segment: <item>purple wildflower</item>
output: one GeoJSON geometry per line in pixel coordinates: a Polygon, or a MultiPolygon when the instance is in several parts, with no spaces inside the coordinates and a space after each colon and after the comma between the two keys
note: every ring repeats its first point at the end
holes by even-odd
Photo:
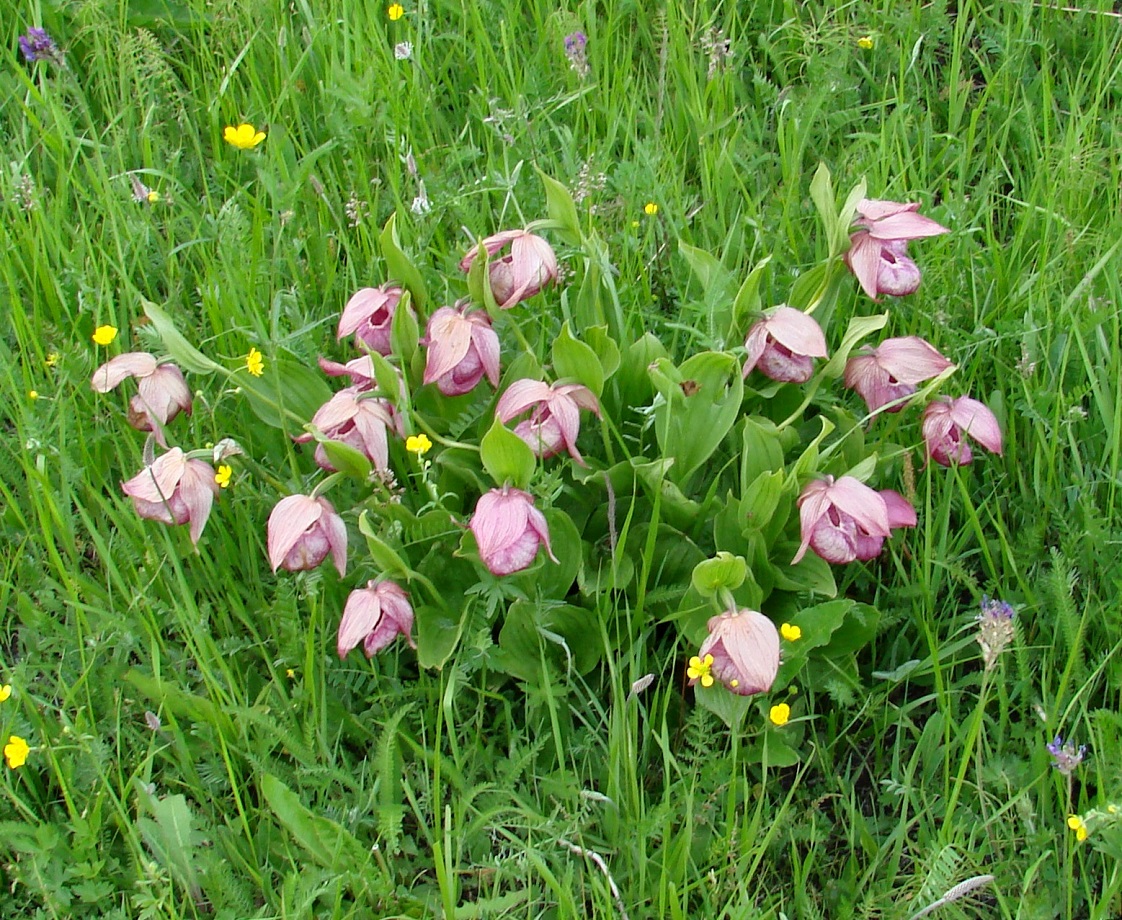
{"type": "Polygon", "coordinates": [[[34,27],[30,27],[25,35],[21,35],[18,40],[20,49],[27,62],[32,63],[42,60],[61,64],[61,56],[57,45],[45,29],[34,27]]]}
{"type": "Polygon", "coordinates": [[[1015,612],[1011,605],[1003,601],[983,596],[981,611],[977,617],[979,628],[977,640],[982,650],[985,671],[992,669],[1001,653],[1015,636],[1014,616],[1015,612]]]}
{"type": "Polygon", "coordinates": [[[566,36],[564,40],[565,53],[570,63],[571,69],[575,71],[582,79],[588,76],[590,72],[590,67],[586,55],[587,38],[583,32],[577,31],[566,36]]]}
{"type": "Polygon", "coordinates": [[[1086,745],[1080,745],[1077,749],[1073,741],[1064,741],[1060,735],[1056,735],[1053,741],[1045,746],[1053,758],[1052,766],[1065,776],[1071,776],[1083,761],[1086,750],[1086,745]]]}

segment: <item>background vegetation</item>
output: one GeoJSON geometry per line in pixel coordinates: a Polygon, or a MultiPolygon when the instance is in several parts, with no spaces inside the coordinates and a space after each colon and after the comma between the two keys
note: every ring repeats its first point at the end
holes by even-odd
{"type": "MultiPolygon", "coordinates": [[[[1,915],[40,917],[781,917],[911,917],[966,880],[993,875],[938,916],[1118,917],[1122,895],[1122,827],[1102,821],[1080,842],[1064,822],[1122,802],[1120,471],[1121,23],[1104,0],[1076,9],[1016,2],[608,2],[565,5],[422,0],[392,22],[383,8],[350,0],[14,1],[0,16],[0,287],[5,297],[0,385],[5,437],[0,444],[0,685],[0,730],[32,745],[27,763],[0,776],[1,915]],[[781,770],[745,766],[739,741],[683,690],[684,649],[656,622],[643,623],[649,640],[582,679],[545,666],[525,681],[492,680],[477,666],[491,636],[471,636],[441,672],[422,670],[403,644],[371,661],[334,656],[334,633],[346,588],[331,571],[273,577],[265,564],[264,520],[278,487],[247,464],[221,501],[195,554],[184,531],[138,520],[118,485],[141,466],[142,438],[121,425],[126,396],[93,394],[87,381],[105,354],[90,339],[95,326],[113,324],[129,348],[160,350],[140,301],[161,303],[210,355],[235,363],[252,347],[307,359],[334,351],[334,322],[353,289],[385,280],[376,237],[394,211],[407,251],[435,277],[450,277],[470,240],[545,213],[534,165],[574,190],[610,253],[621,302],[678,353],[691,343],[700,297],[676,241],[714,251],[737,277],[774,252],[763,302],[781,302],[799,270],[824,256],[807,187],[819,161],[843,190],[865,177],[871,196],[919,202],[953,233],[922,243],[920,292],[891,304],[893,335],[921,334],[960,366],[961,388],[986,401],[1004,421],[1006,452],[955,471],[916,470],[921,522],[897,553],[838,571],[842,592],[877,604],[885,615],[852,700],[806,699],[789,737],[802,762],[781,770]],[[974,621],[983,592],[1017,607],[1018,638],[993,672],[982,671],[974,621]],[[63,49],[66,64],[23,62],[16,36],[44,25],[63,49]],[[1058,734],[1089,746],[1086,760],[1070,778],[1053,769],[1045,745],[1058,734]],[[222,128],[245,120],[266,128],[267,142],[248,155],[223,143],[222,128]],[[578,29],[587,35],[588,76],[571,68],[562,39],[578,29]],[[135,202],[130,174],[160,196],[135,202]],[[636,697],[630,683],[649,672],[656,680],[636,697]]],[[[212,385],[195,401],[192,442],[236,436],[254,458],[278,449],[237,394],[212,385]]],[[[537,301],[546,345],[565,286],[537,301]]]]}

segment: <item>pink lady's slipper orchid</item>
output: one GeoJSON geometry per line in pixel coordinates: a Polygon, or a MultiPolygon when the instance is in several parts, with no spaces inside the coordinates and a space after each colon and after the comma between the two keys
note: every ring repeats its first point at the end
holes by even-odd
{"type": "MultiPolygon", "coordinates": [[[[890,403],[900,400],[915,393],[917,384],[936,376],[954,365],[922,338],[911,336],[885,339],[876,348],[864,350],[848,360],[844,374],[845,385],[857,391],[865,401],[871,413],[890,403]]],[[[896,412],[904,406],[902,402],[887,411],[896,412]]]]}
{"type": "Polygon", "coordinates": [[[434,312],[429,320],[426,331],[427,358],[423,381],[426,385],[435,382],[441,393],[448,396],[458,396],[471,392],[485,374],[493,387],[498,387],[500,374],[499,358],[500,350],[499,340],[488,315],[481,310],[468,310],[465,302],[454,307],[444,306],[434,312]]]}
{"type": "Polygon", "coordinates": [[[362,288],[349,299],[341,315],[337,332],[337,340],[354,332],[356,349],[364,347],[384,355],[391,354],[391,329],[393,316],[404,293],[402,287],[394,283],[387,283],[377,288],[362,288]]]}
{"type": "Polygon", "coordinates": [[[395,583],[390,581],[377,582],[370,580],[365,589],[357,589],[351,592],[345,605],[338,632],[337,649],[338,655],[342,659],[361,642],[368,658],[390,645],[397,635],[403,635],[411,648],[417,648],[411,634],[414,621],[414,612],[407,593],[395,583]]]}
{"type": "MultiPolygon", "coordinates": [[[[339,391],[315,413],[310,424],[327,438],[345,443],[359,451],[379,470],[388,470],[388,429],[402,437],[401,421],[391,403],[385,399],[365,396],[362,387],[352,386],[339,391]]],[[[318,465],[325,470],[335,470],[321,444],[316,447],[315,458],[318,465]]],[[[313,439],[313,434],[307,433],[293,439],[302,444],[313,439]]]]}
{"type": "Polygon", "coordinates": [[[208,519],[214,499],[219,490],[214,468],[203,460],[189,459],[180,448],[173,448],[122,485],[122,489],[132,500],[139,517],[176,525],[190,522],[189,532],[192,542],[197,544],[208,519]]]}
{"type": "Polygon", "coordinates": [[[558,563],[551,550],[547,523],[543,514],[535,508],[533,497],[524,491],[509,487],[501,490],[494,489],[480,497],[469,525],[475,538],[480,556],[484,564],[493,575],[501,576],[520,571],[531,565],[538,553],[539,545],[544,544],[551,559],[558,563]]]}
{"type": "Polygon", "coordinates": [[[691,687],[700,680],[704,686],[710,686],[715,678],[736,694],[744,696],[768,691],[774,682],[780,662],[780,641],[778,631],[770,619],[761,613],[747,609],[727,611],[708,620],[709,635],[702,644],[696,657],[691,659],[689,672],[691,687]]]}
{"type": "Polygon", "coordinates": [[[971,464],[973,457],[972,450],[966,439],[966,435],[991,452],[1000,455],[1002,451],[1002,434],[996,416],[982,403],[967,396],[954,399],[939,398],[929,403],[924,412],[922,430],[928,455],[934,461],[944,466],[971,464]]]}
{"type": "Polygon", "coordinates": [[[800,562],[808,547],[829,563],[841,563],[871,559],[880,553],[885,538],[889,536],[893,528],[915,526],[916,520],[914,509],[902,496],[892,490],[876,491],[850,475],[836,479],[829,477],[808,483],[797,501],[800,511],[800,524],[802,541],[792,564],[800,562]]]}
{"type": "Polygon", "coordinates": [[[587,387],[577,384],[548,384],[530,379],[521,379],[511,384],[496,404],[496,415],[504,424],[528,410],[531,414],[514,428],[514,433],[525,442],[538,457],[543,459],[556,455],[564,448],[580,465],[586,465],[575,445],[580,425],[579,410],[583,408],[601,416],[597,398],[587,387]]]}
{"type": "Polygon", "coordinates": [[[827,346],[822,330],[813,318],[796,309],[781,305],[753,325],[746,338],[745,345],[747,352],[743,373],[745,377],[755,368],[768,377],[779,382],[805,383],[813,374],[813,358],[827,357],[827,346]]]}
{"type": "MultiPolygon", "coordinates": [[[[557,281],[558,267],[555,254],[547,241],[525,230],[511,230],[498,233],[483,240],[482,244],[490,258],[509,245],[511,252],[500,258],[489,261],[488,268],[493,296],[500,309],[508,309],[536,294],[547,284],[557,281]]],[[[471,249],[460,262],[460,269],[467,273],[479,254],[478,246],[471,249]]]]}
{"type": "Polygon", "coordinates": [[[368,353],[343,364],[320,357],[318,361],[321,370],[327,375],[333,377],[349,377],[353,386],[363,389],[369,389],[374,385],[375,375],[372,359],[368,353]]]}
{"type": "Polygon", "coordinates": [[[857,206],[859,217],[854,223],[862,229],[851,235],[851,246],[845,257],[845,261],[867,294],[876,300],[882,293],[900,297],[912,293],[918,288],[921,278],[918,266],[907,254],[908,241],[950,232],[932,219],[917,214],[920,204],[864,199],[857,206]]]}
{"type": "Polygon", "coordinates": [[[302,495],[291,495],[279,501],[271,513],[267,525],[267,549],[273,572],[280,568],[292,571],[300,571],[314,568],[323,562],[329,552],[340,575],[345,575],[346,565],[347,535],[344,523],[331,504],[325,498],[302,495]]]}
{"type": "Polygon", "coordinates": [[[159,442],[166,447],[162,428],[184,410],[189,416],[192,406],[192,396],[181,371],[176,365],[168,363],[159,364],[154,356],[148,353],[132,352],[118,355],[99,367],[91,378],[91,386],[96,392],[105,393],[114,389],[130,376],[138,379],[138,394],[131,398],[128,419],[130,425],[140,431],[154,431],[159,442]]]}

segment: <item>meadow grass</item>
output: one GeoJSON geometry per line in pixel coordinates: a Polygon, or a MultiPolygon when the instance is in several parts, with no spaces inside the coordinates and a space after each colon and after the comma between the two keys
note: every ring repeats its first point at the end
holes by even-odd
{"type": "MultiPolygon", "coordinates": [[[[6,52],[0,65],[0,276],[6,304],[2,348],[0,655],[0,734],[29,740],[28,763],[0,775],[0,915],[7,917],[872,917],[939,917],[1110,918],[1122,911],[1122,826],[1102,823],[1080,842],[1065,819],[1122,804],[1122,634],[1120,546],[1122,150],[1122,27],[1110,4],[847,2],[492,3],[419,0],[392,21],[383,6],[348,0],[13,1],[0,17],[6,52]],[[840,592],[875,603],[883,617],[854,682],[829,694],[805,689],[787,736],[799,762],[776,768],[690,698],[681,675],[690,650],[606,589],[598,599],[605,649],[624,631],[638,640],[582,677],[550,658],[518,681],[480,669],[493,640],[489,629],[466,634],[442,670],[422,668],[401,642],[371,661],[334,656],[334,637],[346,589],[333,571],[270,574],[263,525],[271,502],[304,484],[295,448],[261,423],[231,385],[202,383],[184,439],[198,445],[234,435],[247,453],[195,553],[185,531],[138,519],[118,484],[143,466],[143,437],[123,425],[127,396],[91,392],[89,375],[113,350],[162,350],[141,303],[159,303],[207,355],[235,367],[252,345],[272,361],[333,354],[336,316],[354,289],[387,280],[377,238],[394,212],[405,248],[430,280],[451,278],[472,240],[545,214],[538,169],[586,195],[580,213],[605,245],[625,327],[655,330],[675,356],[704,338],[705,302],[677,241],[712,252],[737,279],[770,254],[762,302],[781,303],[801,271],[826,255],[807,190],[820,162],[844,191],[865,178],[870,197],[916,201],[953,231],[916,247],[925,278],[917,294],[889,302],[892,335],[923,335],[959,366],[955,386],[987,402],[1004,424],[1005,451],[962,468],[913,470],[919,526],[882,559],[837,570],[840,592]],[[1017,638],[991,671],[980,666],[975,617],[983,593],[1016,606],[1017,638]],[[47,27],[66,62],[24,63],[15,40],[30,25],[47,27]],[[1045,746],[1056,734],[1088,745],[1089,756],[1070,778],[1053,769],[1045,746]],[[225,145],[222,128],[247,120],[269,135],[252,153],[225,145]],[[571,68],[562,40],[577,29],[587,34],[588,76],[571,68]],[[121,331],[108,351],[90,340],[105,323],[121,331]],[[729,40],[728,60],[711,59],[704,41],[729,40]],[[130,174],[159,197],[135,202],[130,174]]],[[[544,313],[533,345],[543,353],[576,292],[563,286],[533,302],[544,313]]],[[[854,283],[837,308],[869,310],[854,283]]],[[[432,297],[450,303],[464,288],[454,279],[432,297]]]]}

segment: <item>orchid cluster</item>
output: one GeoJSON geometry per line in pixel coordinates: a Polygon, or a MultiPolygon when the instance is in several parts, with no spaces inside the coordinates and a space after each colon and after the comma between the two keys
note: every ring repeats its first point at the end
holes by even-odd
{"type": "MultiPolygon", "coordinates": [[[[904,454],[827,440],[836,426],[822,411],[805,412],[823,383],[837,378],[864,401],[867,417],[843,408],[850,433],[925,398],[920,429],[927,459],[945,467],[972,463],[974,444],[1000,454],[1001,431],[995,415],[976,398],[931,395],[956,368],[933,345],[915,336],[885,338],[873,348],[859,341],[887,325],[888,315],[851,318],[844,333],[830,327],[847,265],[870,298],[911,294],[921,281],[907,244],[948,231],[910,205],[862,198],[825,218],[833,250],[813,297],[797,285],[787,303],[765,309],[758,295],[759,269],[744,283],[732,309],[713,315],[713,349],[675,363],[656,336],[611,311],[604,280],[569,289],[565,322],[517,308],[559,282],[559,258],[540,230],[555,231],[589,272],[607,257],[597,239],[583,235],[571,195],[544,176],[550,218],[485,237],[461,257],[467,296],[432,304],[421,272],[401,250],[392,218],[380,239],[389,278],[350,295],[337,320],[336,341],[352,352],[342,359],[320,357],[322,375],[344,384],[332,393],[321,376],[303,366],[286,386],[283,402],[305,406],[296,432],[285,417],[261,415],[307,451],[318,470],[275,503],[264,528],[272,571],[302,572],[330,562],[347,579],[356,522],[368,551],[357,559],[362,577],[343,606],[336,646],[341,658],[360,646],[369,658],[402,636],[427,668],[447,662],[471,616],[495,617],[495,597],[507,601],[493,669],[527,677],[517,650],[547,634],[559,638],[571,667],[595,664],[603,635],[594,618],[605,585],[654,616],[677,620],[684,635],[700,644],[686,671],[703,704],[723,689],[742,699],[770,691],[811,656],[850,655],[877,622],[869,607],[848,602],[802,607],[780,631],[765,611],[796,610],[810,596],[837,593],[830,566],[875,559],[898,531],[918,524],[910,489],[876,488],[868,480],[904,454]],[[868,632],[833,651],[829,635],[842,629],[868,632]],[[362,492],[358,500],[327,495],[346,481],[362,492]],[[532,322],[550,354],[539,355],[524,331],[532,322]],[[663,561],[648,572],[630,561],[652,556],[663,561]]],[[[172,447],[123,486],[141,516],[172,524],[188,523],[195,542],[224,483],[205,459],[172,447]]],[[[191,410],[191,393],[175,363],[132,352],[112,359],[95,372],[91,384],[103,393],[134,377],[138,382],[128,419],[166,449],[168,423],[191,410]]],[[[165,345],[191,371],[214,372],[215,362],[165,334],[165,345]]],[[[270,378],[241,376],[238,383],[253,399],[266,392],[270,378]]],[[[784,701],[768,711],[773,727],[788,724],[792,706],[784,701]]]]}

